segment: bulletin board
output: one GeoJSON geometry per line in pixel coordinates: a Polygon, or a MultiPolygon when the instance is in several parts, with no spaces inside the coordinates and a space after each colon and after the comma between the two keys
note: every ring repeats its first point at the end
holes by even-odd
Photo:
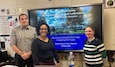
{"type": "Polygon", "coordinates": [[[18,16],[19,15],[14,15],[16,16],[0,16],[0,36],[10,35],[11,31],[15,26],[19,25],[18,16]]]}

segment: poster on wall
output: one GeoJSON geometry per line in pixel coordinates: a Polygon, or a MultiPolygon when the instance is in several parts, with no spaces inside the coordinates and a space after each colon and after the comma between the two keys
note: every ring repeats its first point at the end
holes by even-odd
{"type": "Polygon", "coordinates": [[[106,0],[102,1],[104,2],[104,7],[106,8],[115,7],[115,0],[106,0]]]}
{"type": "Polygon", "coordinates": [[[11,31],[15,26],[19,25],[18,18],[18,16],[0,16],[0,35],[10,35],[11,31]]]}

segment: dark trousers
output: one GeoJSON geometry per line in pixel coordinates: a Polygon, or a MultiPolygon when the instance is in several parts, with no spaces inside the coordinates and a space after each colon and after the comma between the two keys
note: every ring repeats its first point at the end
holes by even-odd
{"type": "Polygon", "coordinates": [[[34,67],[33,60],[32,61],[32,56],[29,56],[31,57],[26,60],[23,59],[20,55],[16,54],[15,55],[15,62],[18,67],[25,67],[26,64],[27,66],[28,67],[34,67]]]}
{"type": "Polygon", "coordinates": [[[86,64],[86,67],[102,67],[104,65],[102,64],[96,64],[94,65],[86,64]]]}
{"type": "Polygon", "coordinates": [[[46,62],[40,62],[37,64],[42,65],[55,65],[54,60],[50,60],[46,62]]]}

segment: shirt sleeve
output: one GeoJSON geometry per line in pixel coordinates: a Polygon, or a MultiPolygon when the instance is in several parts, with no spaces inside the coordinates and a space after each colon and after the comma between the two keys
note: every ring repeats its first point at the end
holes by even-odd
{"type": "Polygon", "coordinates": [[[32,56],[34,63],[34,64],[38,64],[39,63],[38,56],[38,49],[36,39],[34,39],[32,43],[31,49],[32,51],[32,56]]]}
{"type": "Polygon", "coordinates": [[[15,45],[17,44],[16,33],[15,29],[14,28],[11,32],[10,39],[10,46],[15,45]]]}
{"type": "Polygon", "coordinates": [[[106,58],[107,56],[106,50],[105,49],[102,53],[102,58],[106,58]]]}
{"type": "Polygon", "coordinates": [[[98,46],[97,45],[98,51],[102,54],[102,58],[106,58],[106,53],[105,48],[103,43],[101,44],[98,46]]]}
{"type": "Polygon", "coordinates": [[[102,44],[98,45],[97,48],[99,52],[103,52],[105,49],[103,42],[102,44]]]}
{"type": "MultiPolygon", "coordinates": [[[[59,63],[59,60],[56,49],[55,48],[54,46],[53,51],[54,57],[57,63],[59,63]]],[[[55,43],[53,42],[52,40],[53,44],[55,43]]]]}
{"type": "Polygon", "coordinates": [[[53,54],[54,52],[54,57],[57,63],[59,63],[59,59],[57,53],[57,52],[54,48],[53,54]]]}

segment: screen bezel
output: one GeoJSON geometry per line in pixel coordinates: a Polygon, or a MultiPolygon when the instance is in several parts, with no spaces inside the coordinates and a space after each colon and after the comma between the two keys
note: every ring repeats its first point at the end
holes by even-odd
{"type": "MultiPolygon", "coordinates": [[[[28,13],[29,17],[30,18],[29,12],[30,13],[32,11],[42,10],[46,9],[50,9],[63,8],[76,7],[91,6],[99,5],[102,6],[102,24],[101,22],[102,26],[102,34],[101,32],[102,36],[102,39],[100,40],[104,41],[103,32],[103,11],[104,7],[102,3],[97,3],[95,4],[90,4],[78,5],[68,6],[56,7],[45,8],[33,9],[28,9],[28,13]]],[[[79,52],[83,52],[83,50],[57,50],[60,51],[70,51],[77,52],[75,51],[79,52]]],[[[30,19],[29,20],[29,25],[30,23],[30,19]]]]}

